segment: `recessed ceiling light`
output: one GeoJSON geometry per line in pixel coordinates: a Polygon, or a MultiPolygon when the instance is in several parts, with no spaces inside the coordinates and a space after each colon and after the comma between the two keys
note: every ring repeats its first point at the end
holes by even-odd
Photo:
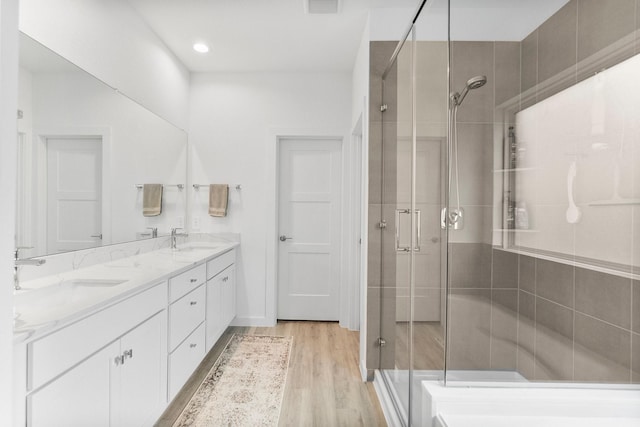
{"type": "Polygon", "coordinates": [[[209,52],[209,48],[206,44],[202,43],[194,43],[193,48],[196,52],[203,53],[205,53],[209,52]]]}

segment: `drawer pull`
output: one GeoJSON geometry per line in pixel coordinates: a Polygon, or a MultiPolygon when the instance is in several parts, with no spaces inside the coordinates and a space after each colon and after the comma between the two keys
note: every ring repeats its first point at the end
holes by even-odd
{"type": "Polygon", "coordinates": [[[197,345],[198,344],[192,343],[190,344],[190,348],[195,348],[197,345]]]}
{"type": "Polygon", "coordinates": [[[193,306],[197,304],[197,301],[192,301],[191,300],[190,305],[193,306]]]}
{"type": "Polygon", "coordinates": [[[193,283],[197,282],[197,279],[195,278],[193,278],[189,280],[191,281],[189,282],[193,283]]]}

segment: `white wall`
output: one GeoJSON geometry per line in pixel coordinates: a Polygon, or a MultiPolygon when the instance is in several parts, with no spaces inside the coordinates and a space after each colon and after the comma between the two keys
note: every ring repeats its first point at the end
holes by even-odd
{"type": "Polygon", "coordinates": [[[227,218],[212,218],[207,215],[208,190],[193,191],[191,215],[200,219],[200,231],[242,233],[238,269],[238,317],[235,324],[269,324],[266,278],[268,215],[264,208],[273,202],[267,199],[268,179],[274,172],[275,165],[269,162],[275,129],[298,129],[302,135],[307,131],[319,132],[340,129],[343,135],[350,134],[351,96],[351,76],[347,73],[240,73],[228,74],[192,74],[189,135],[192,146],[191,171],[192,184],[227,183],[232,184],[229,211],[227,218]],[[239,182],[243,190],[237,191],[232,187],[239,182]]]}
{"type": "Polygon", "coordinates": [[[353,132],[359,121],[362,125],[361,146],[361,169],[362,173],[361,192],[362,226],[360,233],[361,239],[360,290],[360,320],[359,324],[360,336],[360,366],[363,379],[367,377],[365,364],[366,360],[367,306],[367,259],[368,237],[367,229],[368,207],[368,145],[369,89],[370,50],[370,16],[365,26],[358,51],[355,60],[352,73],[352,95],[351,118],[351,128],[353,132]]]}
{"type": "Polygon", "coordinates": [[[416,8],[399,7],[401,8],[382,8],[372,9],[369,15],[369,19],[370,39],[376,41],[398,41],[405,33],[415,15],[416,8]]]}
{"type": "Polygon", "coordinates": [[[370,51],[369,47],[370,41],[370,27],[369,20],[367,20],[362,36],[356,57],[354,63],[352,74],[352,93],[351,120],[352,130],[366,109],[368,111],[369,81],[369,71],[370,51]]]}
{"type": "Polygon", "coordinates": [[[185,67],[147,25],[128,2],[124,0],[20,0],[20,30],[40,42],[113,87],[121,91],[179,127],[186,129],[188,118],[189,73],[185,67]]]}
{"type": "Polygon", "coordinates": [[[13,368],[12,357],[13,347],[12,274],[13,262],[10,255],[14,247],[16,156],[16,129],[18,50],[17,23],[18,0],[0,0],[0,50],[2,57],[0,64],[0,191],[3,207],[0,211],[0,255],[0,292],[0,425],[7,426],[12,424],[12,380],[13,368]]]}

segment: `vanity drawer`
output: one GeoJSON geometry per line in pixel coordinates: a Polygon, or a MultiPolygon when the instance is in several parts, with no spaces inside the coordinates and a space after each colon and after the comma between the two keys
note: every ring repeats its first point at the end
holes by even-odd
{"type": "Polygon", "coordinates": [[[169,400],[172,400],[205,356],[205,328],[204,322],[183,342],[169,357],[169,400]]]}
{"type": "Polygon", "coordinates": [[[201,323],[205,320],[206,290],[204,284],[188,294],[171,304],[169,308],[169,350],[172,351],[201,323]]]}
{"type": "Polygon", "coordinates": [[[221,255],[207,262],[207,279],[211,279],[222,271],[229,266],[235,263],[236,255],[235,249],[234,249],[221,255]]]}
{"type": "Polygon", "coordinates": [[[190,270],[169,279],[169,301],[171,302],[175,301],[184,295],[205,282],[206,278],[206,264],[202,264],[195,267],[190,270]]]}
{"type": "Polygon", "coordinates": [[[27,349],[28,355],[28,389],[31,390],[39,387],[75,365],[109,343],[113,341],[150,317],[166,308],[167,300],[167,287],[166,282],[155,286],[127,299],[29,344],[27,349]]]}

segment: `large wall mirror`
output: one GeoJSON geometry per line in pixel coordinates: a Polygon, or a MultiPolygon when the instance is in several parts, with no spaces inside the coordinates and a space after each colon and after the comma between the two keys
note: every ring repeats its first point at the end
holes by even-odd
{"type": "Polygon", "coordinates": [[[170,227],[180,227],[184,221],[186,205],[187,134],[181,130],[76,66],[21,32],[20,49],[18,131],[18,171],[16,245],[20,250],[20,258],[48,255],[153,237],[150,228],[157,228],[160,234],[166,233],[170,227]],[[143,188],[144,183],[163,184],[162,210],[159,216],[143,217],[143,188]]]}

